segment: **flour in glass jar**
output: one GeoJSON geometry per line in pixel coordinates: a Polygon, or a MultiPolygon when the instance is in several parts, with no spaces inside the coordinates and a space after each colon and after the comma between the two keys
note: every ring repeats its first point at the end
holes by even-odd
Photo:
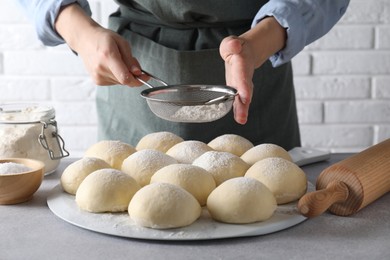
{"type": "MultiPolygon", "coordinates": [[[[42,131],[42,123],[34,123],[51,116],[51,108],[49,107],[40,106],[31,104],[31,105],[28,104],[17,109],[2,110],[0,109],[0,122],[7,122],[7,124],[0,124],[0,158],[27,158],[39,160],[45,163],[46,174],[52,172],[58,167],[60,160],[51,160],[48,153],[42,146],[38,140],[38,138],[42,131]],[[31,122],[33,123],[24,124],[17,123],[20,121],[25,121],[31,122]]],[[[48,138],[49,145],[56,148],[56,154],[58,149],[54,144],[55,140],[52,138],[48,138]]],[[[50,132],[53,128],[49,126],[50,132]]]]}
{"type": "Polygon", "coordinates": [[[18,174],[21,173],[29,171],[33,170],[32,169],[22,164],[10,162],[5,162],[7,163],[0,163],[0,175],[18,174]]]}

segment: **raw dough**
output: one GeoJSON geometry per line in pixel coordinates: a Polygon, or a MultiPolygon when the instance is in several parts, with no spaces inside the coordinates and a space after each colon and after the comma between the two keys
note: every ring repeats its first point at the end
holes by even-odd
{"type": "Polygon", "coordinates": [[[213,176],[209,172],[202,168],[194,165],[186,164],[172,164],[158,170],[151,178],[151,183],[157,182],[161,182],[170,183],[181,187],[186,190],[190,193],[197,199],[201,206],[203,206],[206,204],[207,198],[213,189],[215,189],[216,185],[213,176]]]}
{"type": "Polygon", "coordinates": [[[185,163],[190,164],[197,158],[204,153],[213,149],[206,144],[200,141],[194,140],[187,140],[189,141],[184,141],[177,144],[170,148],[166,153],[174,158],[180,163],[185,163]]]}
{"type": "Polygon", "coordinates": [[[292,159],[289,153],[283,148],[282,147],[275,144],[268,143],[264,143],[256,146],[250,149],[244,153],[241,157],[244,161],[250,165],[252,165],[258,161],[259,161],[266,158],[273,157],[279,157],[287,160],[292,162],[292,159]]]}
{"type": "Polygon", "coordinates": [[[137,150],[150,149],[152,149],[160,151],[166,153],[172,146],[185,140],[182,138],[170,132],[168,132],[162,131],[164,132],[159,132],[151,133],[146,135],[142,138],[139,141],[136,147],[137,150]]]}
{"type": "Polygon", "coordinates": [[[87,211],[96,213],[103,212],[119,212],[126,211],[133,196],[140,188],[140,187],[134,179],[128,175],[116,169],[102,169],[93,172],[86,177],[77,190],[75,199],[78,206],[80,208],[87,211]]]}
{"type": "Polygon", "coordinates": [[[209,146],[213,149],[217,151],[228,152],[238,156],[240,156],[245,152],[250,149],[254,146],[250,141],[245,138],[238,135],[232,134],[226,134],[217,137],[208,143],[209,146]]]}
{"type": "Polygon", "coordinates": [[[266,220],[272,216],[277,207],[276,201],[271,191],[262,183],[252,178],[238,177],[226,181],[216,188],[209,196],[207,202],[207,207],[212,218],[218,221],[222,222],[240,224],[257,222],[266,220]]]}
{"type": "Polygon", "coordinates": [[[146,185],[150,183],[150,179],[155,172],[160,169],[166,166],[177,162],[175,159],[164,153],[156,150],[147,149],[136,152],[132,154],[123,161],[121,170],[135,179],[141,187],[146,185]]]}
{"type": "Polygon", "coordinates": [[[217,186],[223,182],[231,178],[244,176],[245,173],[250,166],[246,163],[239,157],[230,153],[226,152],[210,151],[203,154],[194,161],[192,164],[203,168],[212,174],[217,186]]]}
{"type": "Polygon", "coordinates": [[[161,229],[176,228],[186,226],[191,224],[198,219],[201,213],[201,207],[196,199],[189,193],[185,190],[175,185],[168,183],[153,183],[140,189],[134,196],[129,205],[128,210],[130,217],[139,225],[150,228],[161,229]]]}
{"type": "Polygon", "coordinates": [[[267,158],[257,162],[249,168],[245,176],[254,178],[265,184],[273,193],[276,199],[278,204],[285,204],[297,200],[306,193],[307,187],[307,180],[306,175],[301,168],[300,168],[295,164],[282,158],[275,157],[271,158],[267,158]]]}
{"type": "Polygon", "coordinates": [[[101,159],[92,157],[84,157],[74,162],[65,168],[61,176],[60,182],[64,191],[70,194],[74,195],[82,181],[91,173],[97,170],[107,168],[112,168],[108,163],[101,159]]]}
{"type": "Polygon", "coordinates": [[[91,146],[85,153],[85,157],[96,157],[104,160],[114,168],[120,170],[123,160],[136,151],[134,147],[126,143],[120,141],[108,140],[103,140],[91,146]]]}

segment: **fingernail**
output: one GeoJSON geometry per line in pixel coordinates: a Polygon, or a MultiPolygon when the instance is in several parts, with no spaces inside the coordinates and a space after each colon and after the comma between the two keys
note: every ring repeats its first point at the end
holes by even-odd
{"type": "Polygon", "coordinates": [[[139,67],[134,65],[132,65],[130,69],[130,70],[133,74],[137,74],[141,73],[141,71],[139,67]]]}

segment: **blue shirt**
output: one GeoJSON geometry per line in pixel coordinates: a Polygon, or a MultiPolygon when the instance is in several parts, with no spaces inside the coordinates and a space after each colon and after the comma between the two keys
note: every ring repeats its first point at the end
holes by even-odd
{"type": "MultiPolygon", "coordinates": [[[[287,41],[285,46],[281,51],[270,57],[271,64],[275,67],[289,61],[307,45],[326,34],[336,23],[342,16],[346,10],[350,0],[270,0],[259,10],[253,20],[252,26],[256,25],[263,17],[272,16],[287,30],[287,41]]],[[[39,39],[46,45],[53,46],[65,43],[59,34],[54,30],[54,23],[61,7],[76,2],[83,8],[88,15],[92,14],[87,0],[18,0],[27,13],[27,14],[34,23],[39,39]]]]}

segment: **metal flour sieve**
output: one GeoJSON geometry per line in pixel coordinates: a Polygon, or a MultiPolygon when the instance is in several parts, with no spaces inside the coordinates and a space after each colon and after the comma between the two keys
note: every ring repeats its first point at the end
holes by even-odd
{"type": "Polygon", "coordinates": [[[169,85],[165,82],[149,73],[143,72],[163,85],[155,87],[149,83],[139,78],[137,79],[150,88],[141,92],[141,96],[146,99],[148,106],[155,115],[166,120],[176,122],[201,123],[214,121],[223,117],[231,110],[235,96],[237,95],[237,90],[231,87],[220,85],[169,85]]]}

